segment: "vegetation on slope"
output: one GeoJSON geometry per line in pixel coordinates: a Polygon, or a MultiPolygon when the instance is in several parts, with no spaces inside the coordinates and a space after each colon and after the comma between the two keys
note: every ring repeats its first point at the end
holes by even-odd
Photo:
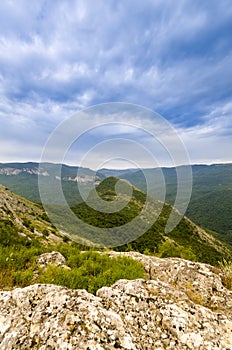
{"type": "MultiPolygon", "coordinates": [[[[127,244],[116,248],[116,250],[134,250],[143,253],[157,254],[162,257],[175,256],[192,260],[209,263],[215,265],[224,258],[228,259],[231,255],[229,249],[219,241],[215,239],[209,234],[199,228],[184,216],[172,232],[165,234],[165,227],[172,209],[170,205],[165,204],[158,218],[151,227],[142,236],[127,244]]],[[[73,207],[73,210],[80,219],[91,225],[99,227],[118,227],[129,222],[141,212],[146,199],[146,195],[138,189],[133,188],[133,195],[127,206],[123,209],[116,213],[103,213],[92,208],[85,203],[82,203],[73,207]]],[[[116,194],[114,188],[118,179],[111,177],[106,179],[97,187],[97,191],[100,197],[108,201],[115,199],[116,194]]],[[[160,202],[151,199],[154,211],[160,206],[160,202]]]]}
{"type": "MultiPolygon", "coordinates": [[[[93,293],[102,286],[110,285],[120,278],[132,279],[145,277],[142,265],[136,261],[126,258],[116,258],[112,259],[105,255],[102,255],[91,249],[70,241],[66,236],[62,236],[50,222],[41,207],[13,194],[0,186],[0,289],[8,289],[18,286],[22,287],[34,283],[53,283],[71,288],[83,288],[93,293]],[[36,260],[39,255],[54,250],[58,251],[65,256],[69,270],[56,266],[50,266],[46,269],[38,267],[36,260]]],[[[175,229],[167,235],[163,232],[172,207],[165,204],[158,219],[146,233],[132,242],[116,249],[121,251],[133,250],[148,254],[154,254],[161,257],[175,256],[209,263],[215,265],[220,261],[228,260],[231,256],[228,250],[225,246],[196,226],[184,217],[175,229]]],[[[127,206],[119,212],[110,214],[102,214],[82,203],[73,208],[74,212],[83,220],[99,227],[113,227],[122,225],[126,222],[130,222],[142,209],[147,195],[133,187],[133,195],[127,206]]],[[[115,185],[118,179],[112,177],[102,182],[97,188],[99,195],[107,201],[112,201],[116,198],[115,185]]],[[[152,200],[152,211],[157,206],[161,206],[159,202],[152,200]]]]}
{"type": "MultiPolygon", "coordinates": [[[[60,182],[59,177],[57,179],[57,174],[61,175],[62,183],[62,187],[67,201],[69,205],[73,205],[82,201],[82,199],[78,189],[77,183],[74,179],[78,176],[84,179],[90,177],[94,178],[95,172],[87,168],[84,168],[72,166],[62,165],[60,174],[59,164],[48,163],[41,165],[40,171],[44,172],[44,176],[39,177],[42,183],[44,188],[48,199],[52,198],[54,200],[54,204],[59,204],[53,191],[53,185],[60,182]]],[[[38,179],[39,163],[28,162],[30,163],[12,163],[0,164],[0,183],[8,188],[15,193],[26,198],[31,201],[38,203],[41,203],[40,193],[38,183],[38,179]]],[[[81,184],[88,189],[91,184],[87,181],[81,184]]],[[[98,178],[103,178],[100,174],[98,178]]]]}
{"type": "Polygon", "coordinates": [[[219,238],[227,242],[232,245],[232,189],[227,189],[217,191],[197,197],[192,199],[186,214],[193,219],[193,221],[200,225],[213,231],[220,233],[219,238]]]}
{"type": "MultiPolygon", "coordinates": [[[[192,165],[193,183],[192,194],[186,215],[199,225],[203,227],[219,233],[217,237],[226,242],[232,245],[232,170],[232,164],[218,164],[214,165],[192,165]]],[[[160,198],[162,186],[162,182],[160,182],[160,169],[145,169],[144,171],[130,172],[119,175],[119,177],[126,179],[143,191],[146,192],[146,181],[144,175],[148,178],[153,185],[151,189],[151,195],[156,198],[160,198]]],[[[165,179],[166,187],[166,202],[172,205],[174,204],[177,187],[177,178],[175,168],[163,168],[162,171],[165,179]]]]}
{"type": "Polygon", "coordinates": [[[52,283],[70,288],[85,289],[94,294],[101,286],[109,286],[119,279],[123,278],[128,279],[145,278],[143,266],[139,263],[129,258],[124,257],[120,257],[112,259],[107,256],[90,250],[83,253],[82,247],[74,243],[62,243],[44,246],[39,239],[33,239],[29,240],[24,237],[19,235],[16,227],[9,220],[0,220],[0,289],[10,289],[14,287],[22,287],[36,283],[52,283]],[[66,257],[67,265],[72,269],[66,269],[54,265],[50,265],[45,269],[37,266],[36,259],[40,254],[54,250],[58,251],[66,257]]]}
{"type": "Polygon", "coordinates": [[[139,263],[126,257],[111,259],[108,256],[102,255],[78,244],[70,241],[66,236],[61,236],[49,221],[46,215],[40,207],[14,194],[0,186],[0,289],[10,289],[14,287],[22,287],[36,283],[52,283],[65,286],[72,288],[85,289],[93,293],[102,286],[109,286],[120,278],[133,279],[145,277],[143,266],[139,263]],[[54,251],[58,251],[65,256],[68,265],[71,269],[66,269],[56,266],[50,266],[46,269],[37,266],[36,259],[40,254],[54,251]],[[88,250],[84,253],[83,254],[83,250],[88,250]]]}
{"type": "MultiPolygon", "coordinates": [[[[192,166],[193,178],[193,186],[192,195],[188,210],[186,214],[190,219],[206,229],[219,233],[216,237],[232,245],[232,197],[231,193],[232,189],[232,164],[218,164],[216,165],[196,165],[192,166]]],[[[162,175],[160,177],[161,169],[165,179],[166,189],[166,202],[173,205],[175,199],[177,186],[177,178],[175,168],[164,168],[160,169],[148,169],[137,171],[133,169],[123,170],[109,170],[105,169],[99,170],[97,174],[101,179],[110,175],[116,176],[127,180],[142,191],[146,193],[146,182],[144,173],[153,185],[151,189],[151,195],[155,198],[162,199],[162,175]]],[[[38,189],[38,176],[27,172],[18,173],[20,174],[9,176],[0,173],[0,183],[8,187],[14,192],[19,194],[34,202],[40,202],[40,197],[38,189]]],[[[78,167],[71,167],[62,165],[62,176],[63,178],[62,185],[66,200],[72,206],[82,201],[75,181],[67,181],[68,178],[75,178],[78,167]]],[[[49,164],[49,176],[45,176],[44,181],[46,185],[46,191],[48,198],[56,199],[51,192],[53,182],[57,181],[54,175],[55,164],[49,164]]],[[[15,169],[19,169],[27,168],[32,170],[38,168],[38,163],[14,163],[10,164],[0,164],[0,170],[9,167],[15,169]]],[[[89,169],[82,169],[81,173],[86,176],[95,174],[89,169]]],[[[88,182],[85,187],[88,189],[88,182]]]]}

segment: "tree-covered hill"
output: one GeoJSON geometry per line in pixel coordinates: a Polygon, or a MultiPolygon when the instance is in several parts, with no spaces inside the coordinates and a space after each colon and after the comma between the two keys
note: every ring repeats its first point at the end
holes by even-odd
{"type": "MultiPolygon", "coordinates": [[[[206,229],[209,229],[218,233],[220,238],[228,243],[232,241],[231,211],[232,203],[231,188],[232,190],[232,164],[217,164],[213,165],[192,165],[193,181],[193,185],[192,194],[187,213],[188,217],[206,229]]],[[[97,183],[102,180],[107,176],[115,176],[119,178],[127,180],[134,186],[140,189],[141,191],[146,192],[146,180],[144,175],[149,178],[152,185],[150,194],[155,198],[162,199],[162,186],[160,172],[164,174],[166,194],[165,202],[173,205],[175,199],[177,186],[177,178],[175,168],[142,169],[137,171],[134,169],[114,170],[110,169],[100,169],[96,174],[91,169],[62,165],[62,175],[60,180],[55,176],[57,164],[46,164],[47,173],[45,172],[42,180],[46,188],[46,192],[48,199],[53,198],[55,204],[59,204],[52,192],[53,183],[61,181],[66,200],[72,206],[82,201],[78,188],[76,179],[78,171],[81,178],[78,183],[88,191],[92,185],[97,183]]],[[[38,186],[38,175],[39,163],[16,163],[0,164],[0,183],[7,187],[14,192],[32,201],[37,202],[41,202],[38,186]]]]}
{"type": "Polygon", "coordinates": [[[140,263],[126,257],[121,257],[113,259],[105,255],[102,255],[84,246],[70,240],[62,234],[50,223],[48,218],[42,207],[14,194],[2,186],[0,186],[0,289],[10,289],[16,287],[23,287],[31,284],[40,283],[56,284],[75,289],[85,289],[92,293],[101,287],[110,285],[119,279],[123,278],[128,279],[145,278],[144,268],[140,263]],[[54,252],[53,251],[59,252],[66,258],[66,267],[49,264],[46,269],[38,264],[38,258],[41,254],[54,252]]]}
{"type": "MultiPolygon", "coordinates": [[[[189,259],[210,263],[215,265],[220,260],[224,258],[228,259],[231,256],[229,248],[211,235],[207,233],[194,224],[184,216],[177,226],[168,234],[165,233],[165,227],[171,211],[172,207],[165,203],[158,218],[144,234],[131,242],[116,248],[116,250],[133,250],[141,252],[147,252],[164,256],[177,256],[189,259]]],[[[72,208],[74,212],[80,219],[93,226],[102,228],[121,227],[128,223],[140,214],[147,198],[143,192],[133,186],[133,194],[129,202],[123,209],[115,213],[105,213],[98,211],[84,203],[80,203],[72,208]]],[[[113,201],[116,197],[115,186],[119,179],[111,177],[104,180],[96,189],[100,197],[106,201],[113,201]]],[[[162,204],[160,202],[150,198],[150,204],[155,217],[155,211],[160,210],[162,204]]],[[[130,186],[128,183],[124,182],[125,186],[130,186]]],[[[117,236],[117,229],[115,233],[117,236]]],[[[89,200],[91,204],[91,198],[89,200]]]]}
{"type": "Polygon", "coordinates": [[[42,163],[42,164],[31,162],[25,163],[0,163],[0,184],[8,188],[15,193],[26,198],[31,201],[38,203],[41,203],[40,193],[38,183],[39,176],[41,182],[46,190],[47,198],[54,198],[54,204],[58,204],[53,192],[52,191],[53,184],[61,182],[65,197],[70,206],[82,201],[77,185],[77,182],[81,183],[82,188],[86,187],[87,190],[91,185],[100,181],[104,177],[101,175],[95,177],[95,172],[90,169],[76,166],[70,166],[63,164],[62,165],[50,163],[42,163]]]}
{"type": "MultiPolygon", "coordinates": [[[[186,215],[191,219],[206,229],[210,229],[219,233],[222,240],[232,243],[232,197],[231,193],[232,187],[232,164],[216,164],[212,165],[192,165],[193,183],[191,198],[186,215]]],[[[146,181],[145,177],[147,177],[153,185],[151,189],[151,195],[159,199],[162,187],[159,175],[160,171],[162,170],[164,176],[166,189],[166,202],[173,205],[175,200],[177,187],[177,178],[175,168],[163,168],[161,169],[146,169],[135,172],[131,172],[119,174],[119,177],[128,180],[129,182],[143,191],[146,192],[146,181]]]]}
{"type": "Polygon", "coordinates": [[[232,189],[228,189],[230,188],[218,191],[214,191],[210,193],[192,199],[186,214],[193,219],[193,221],[202,226],[218,233],[220,233],[218,237],[226,241],[232,245],[232,189]]]}

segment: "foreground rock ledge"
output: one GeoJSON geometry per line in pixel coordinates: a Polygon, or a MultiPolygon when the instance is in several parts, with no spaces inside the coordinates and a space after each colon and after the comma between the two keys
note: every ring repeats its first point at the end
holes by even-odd
{"type": "Polygon", "coordinates": [[[153,280],[120,280],[110,287],[101,288],[95,297],[84,290],[70,290],[66,288],[53,285],[33,285],[22,289],[0,292],[0,350],[53,349],[75,349],[79,350],[122,349],[130,350],[153,349],[182,349],[221,350],[232,349],[232,326],[231,311],[232,293],[221,285],[220,275],[214,273],[208,265],[194,263],[179,259],[155,259],[137,254],[132,254],[135,259],[142,259],[153,280]],[[212,308],[212,298],[222,303],[212,308]],[[208,296],[209,305],[205,302],[208,296]]]}

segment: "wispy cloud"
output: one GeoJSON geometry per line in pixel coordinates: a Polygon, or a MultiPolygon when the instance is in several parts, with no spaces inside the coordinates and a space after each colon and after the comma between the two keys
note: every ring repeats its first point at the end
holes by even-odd
{"type": "Polygon", "coordinates": [[[193,156],[192,161],[196,162],[204,159],[198,147],[199,143],[204,146],[204,158],[214,161],[232,160],[227,151],[232,145],[231,128],[232,78],[232,4],[230,0],[194,1],[181,0],[176,3],[170,0],[164,2],[160,0],[143,2],[135,0],[123,1],[85,1],[81,0],[29,2],[25,0],[3,0],[0,5],[0,117],[1,159],[13,159],[15,141],[25,158],[37,158],[47,137],[58,123],[83,108],[99,103],[123,101],[142,105],[158,112],[178,128],[193,156]],[[28,143],[37,151],[28,153],[28,143]],[[221,145],[216,149],[216,141],[221,145]],[[6,154],[6,149],[13,149],[6,154]],[[215,157],[212,156],[215,147],[215,157]]]}

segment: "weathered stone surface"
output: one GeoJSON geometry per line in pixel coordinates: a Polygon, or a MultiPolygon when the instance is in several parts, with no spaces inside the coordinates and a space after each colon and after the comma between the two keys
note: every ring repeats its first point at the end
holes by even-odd
{"type": "MultiPolygon", "coordinates": [[[[132,281],[120,280],[110,287],[104,287],[97,291],[97,296],[92,295],[83,290],[70,290],[66,288],[52,285],[34,285],[21,289],[0,292],[0,350],[53,349],[101,350],[105,349],[146,350],[152,349],[183,350],[221,350],[232,349],[232,319],[231,312],[232,292],[222,286],[220,273],[215,274],[210,266],[191,262],[179,259],[160,259],[136,253],[123,253],[143,262],[146,270],[152,279],[147,281],[140,279],[132,281]],[[218,305],[212,307],[214,301],[218,305]]],[[[113,257],[119,253],[108,253],[113,257]]]]}
{"type": "Polygon", "coordinates": [[[67,268],[66,261],[65,257],[59,252],[54,251],[50,253],[45,253],[40,255],[37,259],[37,264],[41,267],[47,267],[48,264],[54,264],[52,265],[62,266],[67,268]]]}
{"type": "Polygon", "coordinates": [[[127,256],[143,263],[146,272],[149,279],[157,280],[165,282],[175,287],[175,289],[180,290],[187,294],[188,298],[197,303],[205,306],[215,311],[223,312],[228,316],[232,318],[232,291],[230,291],[223,286],[222,279],[223,276],[221,271],[209,265],[177,258],[159,258],[152,256],[148,256],[135,252],[106,252],[111,257],[116,257],[120,255],[127,256]]]}
{"type": "Polygon", "coordinates": [[[39,349],[43,350],[50,349],[79,349],[77,350],[86,349],[113,349],[116,347],[123,349],[139,349],[134,343],[129,330],[126,329],[123,321],[117,313],[104,307],[100,299],[90,294],[83,290],[69,290],[62,287],[51,285],[35,285],[20,289],[16,289],[11,292],[0,292],[0,305],[1,310],[0,315],[0,334],[1,350],[18,349],[39,349]]]}
{"type": "Polygon", "coordinates": [[[225,349],[232,344],[232,322],[226,316],[219,313],[215,313],[208,309],[202,306],[194,304],[183,292],[178,291],[166,283],[157,280],[149,281],[138,280],[134,281],[129,281],[119,280],[113,287],[109,288],[104,287],[98,291],[97,295],[101,297],[106,308],[108,308],[118,313],[124,321],[126,329],[130,329],[131,333],[136,340],[135,344],[140,344],[142,349],[225,349]]]}

